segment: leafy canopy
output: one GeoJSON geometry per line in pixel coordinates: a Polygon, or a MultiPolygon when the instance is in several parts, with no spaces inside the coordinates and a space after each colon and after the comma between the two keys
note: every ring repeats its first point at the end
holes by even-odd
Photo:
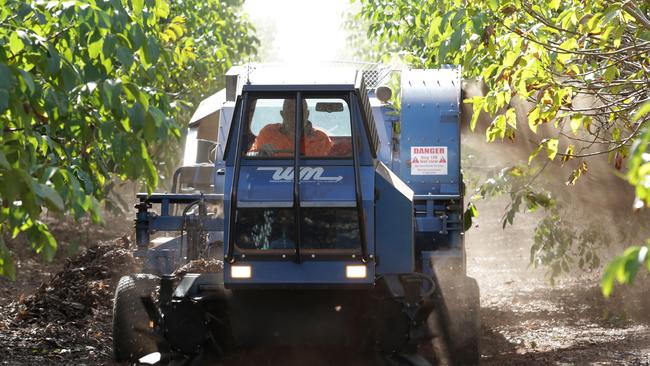
{"type": "Polygon", "coordinates": [[[40,218],[44,212],[63,214],[70,213],[77,218],[89,214],[95,222],[100,220],[100,203],[106,194],[108,184],[113,178],[137,180],[142,179],[150,192],[157,186],[159,178],[152,154],[177,141],[181,134],[180,118],[187,116],[189,108],[208,92],[214,92],[221,81],[218,77],[233,63],[254,54],[257,43],[250,24],[236,10],[241,2],[143,0],[39,1],[33,2],[0,0],[0,275],[15,276],[12,258],[2,238],[25,233],[34,249],[51,260],[57,248],[56,241],[40,218]]]}
{"type": "MultiPolygon", "coordinates": [[[[515,140],[518,126],[511,100],[517,98],[531,103],[527,119],[529,131],[536,133],[541,125],[550,125],[553,133],[540,141],[530,155],[529,164],[544,150],[547,160],[565,162],[572,159],[581,159],[567,183],[571,185],[587,172],[586,158],[606,153],[616,169],[622,169],[623,162],[627,161],[626,179],[636,188],[636,209],[650,206],[650,94],[650,3],[631,0],[622,1],[600,0],[482,0],[472,1],[450,0],[361,0],[360,18],[368,23],[368,34],[383,49],[398,50],[412,66],[428,68],[452,63],[462,65],[465,78],[478,78],[487,85],[488,93],[468,100],[475,109],[469,126],[475,130],[480,112],[485,112],[494,118],[485,131],[487,141],[508,139],[515,140]],[[587,99],[591,103],[578,103],[587,99]]],[[[608,266],[603,279],[603,290],[606,295],[610,294],[615,278],[620,282],[628,282],[644,262],[650,267],[650,259],[643,247],[633,247],[608,266]]]]}

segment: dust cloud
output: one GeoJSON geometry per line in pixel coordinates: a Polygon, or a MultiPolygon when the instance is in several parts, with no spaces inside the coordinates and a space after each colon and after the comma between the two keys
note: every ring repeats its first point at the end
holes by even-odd
{"type": "MultiPolygon", "coordinates": [[[[588,160],[589,172],[573,186],[565,184],[576,163],[570,161],[564,167],[552,162],[537,180],[543,188],[552,192],[564,207],[563,214],[569,216],[573,225],[578,231],[593,223],[610,238],[608,247],[598,250],[602,265],[590,271],[574,270],[559,277],[553,285],[548,282],[546,268],[533,268],[530,264],[535,228],[544,216],[543,212],[519,214],[512,225],[502,229],[502,217],[510,199],[506,196],[477,202],[479,216],[474,226],[466,235],[468,258],[468,274],[478,280],[481,291],[481,307],[483,364],[492,365],[530,364],[535,365],[611,363],[616,364],[647,365],[650,361],[650,318],[647,311],[650,305],[647,295],[650,290],[650,276],[641,272],[633,286],[618,287],[610,299],[604,299],[598,286],[603,266],[614,254],[620,254],[625,246],[642,243],[640,239],[650,237],[649,216],[632,212],[633,191],[629,185],[615,174],[613,166],[604,155],[588,160]]],[[[516,142],[485,143],[484,131],[491,121],[489,116],[481,115],[475,134],[468,131],[471,108],[465,105],[463,143],[464,155],[472,155],[472,159],[466,159],[465,172],[484,179],[488,172],[519,164],[527,166],[528,155],[543,138],[551,136],[553,132],[551,126],[542,126],[536,136],[528,127],[526,117],[529,104],[516,100],[512,103],[518,112],[516,142]]],[[[475,83],[465,83],[465,97],[485,93],[483,86],[475,83]]],[[[575,259],[570,268],[577,267],[575,259]]]]}
{"type": "MultiPolygon", "coordinates": [[[[532,165],[540,166],[548,163],[544,172],[532,183],[551,192],[562,206],[567,217],[580,229],[596,223],[610,238],[611,244],[603,253],[605,260],[629,245],[637,245],[650,236],[650,214],[633,211],[634,189],[620,176],[626,170],[617,171],[614,167],[614,163],[609,161],[607,153],[584,159],[588,166],[588,172],[573,185],[566,185],[570,175],[583,160],[579,159],[572,159],[563,164],[557,159],[553,162],[549,162],[542,150],[532,165]]],[[[472,113],[471,105],[463,105],[463,138],[462,145],[465,156],[471,155],[471,159],[466,159],[464,170],[471,175],[482,177],[488,172],[515,165],[528,166],[528,156],[544,138],[557,137],[557,129],[550,123],[538,127],[537,135],[528,128],[527,113],[533,105],[514,97],[510,104],[515,108],[517,116],[517,127],[515,141],[486,143],[484,133],[492,119],[483,113],[480,117],[474,134],[469,131],[469,122],[472,113]]],[[[485,93],[484,85],[474,82],[465,82],[464,89],[466,99],[485,93]]],[[[559,151],[563,151],[570,142],[580,149],[580,143],[561,136],[559,151]]],[[[590,146],[583,153],[590,153],[603,149],[602,146],[590,146]]],[[[576,102],[577,108],[589,102],[583,99],[576,102]]]]}

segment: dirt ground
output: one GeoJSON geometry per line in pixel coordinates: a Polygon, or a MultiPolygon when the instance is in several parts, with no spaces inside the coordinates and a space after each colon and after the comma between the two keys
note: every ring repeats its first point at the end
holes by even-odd
{"type": "MultiPolygon", "coordinates": [[[[501,230],[499,210],[502,204],[498,201],[480,204],[477,225],[467,234],[469,274],[476,277],[481,288],[482,350],[482,365],[650,365],[650,281],[645,274],[637,282],[635,287],[616,292],[612,299],[604,301],[597,286],[599,273],[581,274],[563,278],[552,287],[545,279],[543,270],[529,268],[528,259],[535,217],[521,217],[515,227],[501,230]]],[[[119,219],[120,223],[112,223],[103,227],[83,226],[81,235],[77,234],[78,225],[68,223],[53,226],[63,245],[58,257],[52,264],[43,264],[38,257],[19,249],[18,279],[15,283],[0,277],[0,365],[82,365],[111,364],[111,337],[110,330],[112,293],[120,272],[128,271],[134,263],[129,253],[122,248],[131,223],[130,219],[119,219]],[[102,246],[88,250],[96,241],[102,241],[102,246]],[[75,252],[83,253],[72,259],[66,258],[75,252]]]]}
{"type": "Polygon", "coordinates": [[[644,274],[638,278],[634,287],[621,289],[617,288],[613,296],[607,300],[603,298],[598,285],[600,273],[582,273],[563,277],[552,286],[544,277],[544,270],[529,268],[529,252],[532,241],[532,231],[536,223],[533,215],[518,217],[515,226],[501,230],[500,213],[504,202],[480,202],[477,225],[467,233],[469,274],[478,280],[481,290],[482,348],[482,365],[650,365],[650,279],[644,274]]]}

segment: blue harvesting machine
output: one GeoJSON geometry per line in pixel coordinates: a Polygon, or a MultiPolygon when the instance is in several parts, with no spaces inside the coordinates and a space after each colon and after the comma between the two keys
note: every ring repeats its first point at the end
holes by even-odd
{"type": "Polygon", "coordinates": [[[479,291],[476,281],[466,275],[463,218],[463,181],[460,164],[460,68],[454,67],[427,70],[395,69],[385,65],[360,64],[349,66],[298,68],[264,65],[235,66],[226,74],[226,88],[202,101],[189,123],[182,166],[175,171],[171,193],[139,194],[135,221],[137,256],[143,258],[142,272],[121,277],[115,296],[113,327],[114,358],[118,361],[170,364],[241,363],[241,357],[264,348],[266,357],[298,349],[315,358],[341,357],[334,364],[405,365],[466,365],[479,363],[479,291]]]}

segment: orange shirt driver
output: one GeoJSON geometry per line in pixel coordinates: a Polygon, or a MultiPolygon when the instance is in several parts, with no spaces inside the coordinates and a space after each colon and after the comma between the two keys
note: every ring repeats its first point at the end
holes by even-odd
{"type": "MultiPolygon", "coordinates": [[[[283,119],[283,123],[277,123],[269,124],[261,129],[250,150],[252,152],[257,152],[258,156],[277,157],[288,157],[293,156],[294,149],[295,117],[295,100],[290,99],[286,99],[283,104],[283,110],[280,112],[283,119]]],[[[305,124],[303,136],[301,143],[301,153],[306,156],[319,157],[328,155],[332,146],[332,142],[328,135],[323,131],[312,126],[310,121],[305,124]]],[[[309,115],[306,102],[303,101],[303,119],[306,121],[309,115]]]]}

